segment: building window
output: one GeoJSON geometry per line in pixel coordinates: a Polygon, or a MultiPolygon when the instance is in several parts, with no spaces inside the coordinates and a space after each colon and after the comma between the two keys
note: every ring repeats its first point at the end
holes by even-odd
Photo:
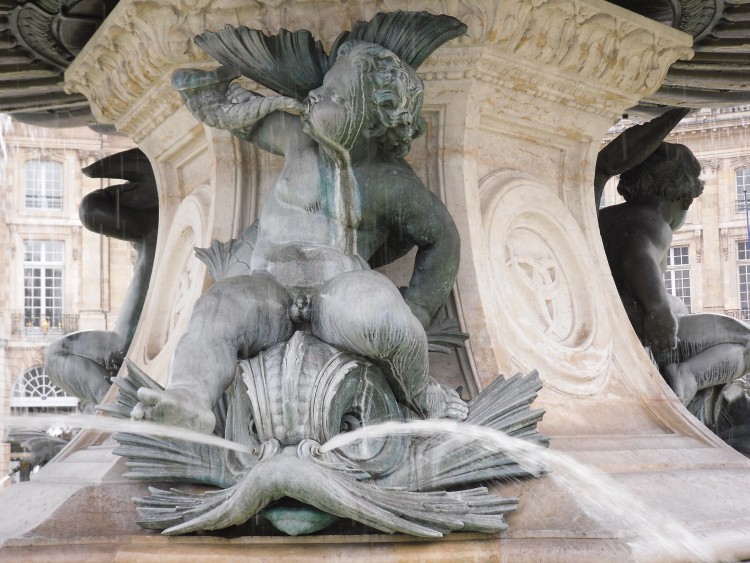
{"type": "Polygon", "coordinates": [[[736,208],[737,212],[745,212],[745,191],[748,191],[748,205],[750,208],[750,167],[735,169],[736,179],[736,208]]]}
{"type": "Polygon", "coordinates": [[[31,368],[24,372],[14,385],[11,400],[11,408],[13,412],[23,411],[28,412],[58,412],[75,411],[79,399],[67,395],[64,391],[52,383],[45,371],[43,366],[39,365],[31,368]]]}
{"type": "Polygon", "coordinates": [[[63,326],[63,281],[64,243],[60,241],[24,241],[24,326],[28,328],[37,327],[46,330],[63,326]]]}
{"type": "Polygon", "coordinates": [[[25,207],[32,209],[62,209],[62,164],[54,161],[46,161],[32,160],[25,163],[25,207]]]}
{"type": "Polygon", "coordinates": [[[738,271],[739,289],[740,311],[745,312],[750,311],[750,246],[747,241],[737,241],[737,248],[738,271]]]}
{"type": "Polygon", "coordinates": [[[689,246],[676,246],[670,248],[667,258],[667,269],[664,273],[664,280],[667,291],[672,295],[677,297],[683,301],[690,312],[691,310],[690,273],[689,262],[689,246]]]}

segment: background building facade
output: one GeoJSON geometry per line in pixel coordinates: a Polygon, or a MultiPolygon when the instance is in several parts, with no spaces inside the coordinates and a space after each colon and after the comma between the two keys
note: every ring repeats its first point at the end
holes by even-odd
{"type": "MultiPolygon", "coordinates": [[[[3,413],[44,410],[76,410],[77,399],[67,396],[52,384],[44,371],[45,350],[49,342],[69,332],[92,329],[112,329],[130,280],[134,255],[130,244],[89,232],[82,227],[77,211],[83,196],[118,180],[89,179],[80,172],[82,168],[109,154],[132,148],[132,143],[126,138],[99,134],[87,128],[61,129],[35,128],[4,119],[0,139],[0,246],[5,253],[0,264],[0,361],[2,409],[3,413]]],[[[0,469],[7,469],[7,447],[0,462],[0,469]]]]}

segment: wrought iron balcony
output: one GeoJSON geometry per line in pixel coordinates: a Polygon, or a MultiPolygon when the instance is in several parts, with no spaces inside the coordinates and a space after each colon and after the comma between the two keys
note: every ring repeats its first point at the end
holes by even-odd
{"type": "Polygon", "coordinates": [[[31,317],[18,313],[11,315],[11,334],[16,335],[20,335],[29,338],[54,338],[78,330],[78,324],[79,316],[72,314],[66,314],[58,316],[48,317],[31,317]]]}
{"type": "Polygon", "coordinates": [[[724,310],[724,314],[731,317],[742,320],[750,320],[750,309],[732,309],[730,310],[724,310]]]}
{"type": "MultiPolygon", "coordinates": [[[[736,212],[739,213],[744,213],[745,211],[745,203],[744,198],[738,197],[736,200],[736,212]]],[[[750,209],[750,196],[748,199],[748,209],[750,209]]]]}

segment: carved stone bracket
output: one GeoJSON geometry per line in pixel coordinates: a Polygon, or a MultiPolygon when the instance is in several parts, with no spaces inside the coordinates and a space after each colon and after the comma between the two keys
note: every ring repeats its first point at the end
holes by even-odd
{"type": "Polygon", "coordinates": [[[40,148],[35,148],[27,152],[26,160],[51,160],[49,159],[57,160],[62,162],[64,159],[64,155],[62,151],[45,147],[40,148]]]}
{"type": "Polygon", "coordinates": [[[80,241],[81,227],[71,227],[71,232],[73,244],[72,253],[72,257],[74,261],[78,260],[79,253],[80,249],[80,241]]]}
{"type": "Polygon", "coordinates": [[[82,149],[77,151],[78,157],[82,168],[92,163],[102,157],[101,152],[96,150],[86,150],[82,149]]]}
{"type": "Polygon", "coordinates": [[[718,169],[720,165],[720,159],[716,158],[704,158],[699,160],[703,174],[715,174],[718,169]]]}
{"type": "Polygon", "coordinates": [[[750,166],[750,155],[742,155],[732,159],[730,162],[732,169],[745,168],[750,166]]]}
{"type": "Polygon", "coordinates": [[[724,260],[728,260],[729,245],[728,232],[727,228],[720,229],[720,233],[721,247],[724,260]]]}
{"type": "Polygon", "coordinates": [[[15,257],[16,249],[16,242],[17,226],[13,224],[9,224],[8,229],[10,244],[10,254],[12,258],[15,257]]]}

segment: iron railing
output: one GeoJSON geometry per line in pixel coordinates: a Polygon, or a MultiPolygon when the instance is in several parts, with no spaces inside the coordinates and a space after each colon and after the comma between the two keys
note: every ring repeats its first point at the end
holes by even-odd
{"type": "Polygon", "coordinates": [[[70,333],[78,330],[78,326],[79,316],[74,314],[67,314],[50,317],[31,317],[18,313],[11,315],[11,333],[15,335],[20,335],[31,337],[57,336],[70,333]]]}
{"type": "Polygon", "coordinates": [[[729,310],[724,310],[724,314],[731,317],[742,320],[750,320],[750,309],[731,309],[729,310]]]}

